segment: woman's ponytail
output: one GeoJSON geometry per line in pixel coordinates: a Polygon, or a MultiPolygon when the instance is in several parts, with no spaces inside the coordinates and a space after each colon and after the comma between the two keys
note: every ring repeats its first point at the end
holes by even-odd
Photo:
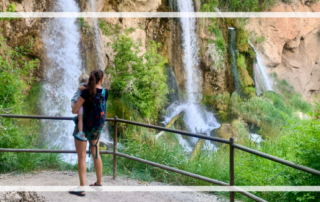
{"type": "Polygon", "coordinates": [[[90,95],[90,99],[92,99],[96,93],[96,85],[100,82],[103,77],[104,76],[103,71],[99,70],[96,70],[92,71],[89,78],[88,87],[90,95]]]}

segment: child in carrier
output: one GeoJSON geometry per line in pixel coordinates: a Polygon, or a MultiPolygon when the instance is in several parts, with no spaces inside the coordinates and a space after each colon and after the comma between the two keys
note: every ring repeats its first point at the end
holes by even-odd
{"type": "MultiPolygon", "coordinates": [[[[87,88],[87,84],[89,79],[89,76],[83,71],[82,75],[79,78],[79,83],[80,85],[78,89],[74,95],[71,100],[71,105],[72,109],[73,109],[81,94],[81,92],[87,88]]],[[[75,123],[79,122],[78,123],[78,128],[79,132],[75,135],[78,139],[85,141],[87,140],[83,131],[83,107],[81,106],[77,113],[78,116],[76,117],[74,119],[75,123]],[[76,120],[77,118],[78,117],[78,120],[76,120]]]]}

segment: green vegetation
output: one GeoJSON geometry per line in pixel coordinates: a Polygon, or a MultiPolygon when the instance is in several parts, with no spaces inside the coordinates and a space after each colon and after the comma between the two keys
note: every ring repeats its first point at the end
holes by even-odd
{"type": "Polygon", "coordinates": [[[110,24],[109,24],[105,21],[101,19],[99,21],[99,26],[102,31],[104,35],[109,36],[113,35],[118,34],[121,28],[117,23],[115,26],[113,26],[110,24]]]}
{"type": "Polygon", "coordinates": [[[256,0],[238,0],[226,1],[220,0],[219,3],[220,8],[225,11],[240,12],[257,12],[270,9],[276,2],[276,0],[266,0],[262,1],[256,0]]]}
{"type": "Polygon", "coordinates": [[[128,29],[123,30],[128,34],[128,33],[132,33],[136,30],[135,29],[131,27],[128,29]]]}
{"type": "Polygon", "coordinates": [[[85,21],[84,18],[80,17],[82,18],[78,18],[78,22],[80,27],[84,27],[88,29],[92,28],[91,27],[88,22],[85,21]]]}
{"type": "Polygon", "coordinates": [[[157,53],[157,49],[159,45],[152,41],[148,45],[147,51],[143,56],[139,56],[140,51],[139,44],[135,43],[131,38],[125,35],[116,36],[112,45],[113,51],[117,53],[114,59],[114,67],[109,67],[109,72],[114,77],[110,87],[113,89],[113,95],[123,99],[124,104],[126,102],[128,107],[136,110],[144,117],[149,119],[156,120],[160,109],[165,105],[167,100],[168,88],[166,82],[165,69],[165,65],[167,62],[162,56],[157,53]]]}
{"type": "MultiPolygon", "coordinates": [[[[259,134],[260,134],[266,137],[275,136],[280,132],[283,127],[287,126],[294,115],[295,112],[302,112],[306,114],[311,113],[313,110],[311,105],[303,100],[300,94],[295,91],[285,80],[279,81],[274,77],[276,88],[279,93],[269,92],[265,92],[259,97],[254,96],[248,99],[240,97],[238,94],[234,93],[230,96],[230,94],[226,92],[222,94],[218,94],[213,97],[213,102],[219,111],[218,113],[221,119],[225,121],[235,118],[239,118],[260,128],[259,134]]],[[[255,89],[251,87],[247,87],[248,93],[255,94],[255,89]]],[[[242,64],[241,59],[238,64],[242,64]]]]}
{"type": "Polygon", "coordinates": [[[28,115],[29,114],[40,114],[37,103],[39,98],[43,92],[43,88],[41,83],[39,82],[34,82],[28,94],[25,99],[24,104],[24,108],[28,115]]]}
{"type": "Polygon", "coordinates": [[[237,55],[237,67],[239,74],[239,79],[242,89],[243,89],[243,93],[252,97],[253,97],[256,95],[254,86],[254,82],[247,70],[247,66],[245,57],[243,54],[239,53],[237,55]]]}
{"type": "MultiPolygon", "coordinates": [[[[221,145],[218,152],[209,152],[202,150],[200,154],[192,161],[189,160],[189,156],[185,154],[182,148],[176,144],[168,144],[168,142],[160,140],[154,141],[156,131],[134,126],[128,126],[124,132],[123,137],[120,141],[124,146],[119,148],[119,152],[145,159],[208,177],[226,182],[229,182],[229,147],[221,145]]],[[[290,120],[290,124],[287,125],[277,137],[268,141],[264,141],[259,145],[249,140],[246,126],[241,121],[232,121],[238,134],[242,134],[242,145],[300,164],[320,170],[320,165],[317,159],[319,158],[320,150],[317,143],[320,139],[319,131],[320,125],[320,120],[290,120]]],[[[304,173],[260,157],[236,150],[235,155],[235,184],[241,186],[290,186],[319,185],[320,181],[320,177],[314,177],[309,174],[304,173]]],[[[211,185],[207,183],[150,166],[123,158],[118,158],[118,174],[124,176],[136,179],[141,179],[147,181],[162,181],[166,183],[177,185],[186,185],[190,186],[197,185],[211,185]]],[[[258,195],[268,201],[282,202],[283,201],[318,201],[320,196],[318,192],[307,193],[305,192],[254,192],[253,194],[258,195]]],[[[112,156],[103,156],[104,170],[104,174],[112,175],[112,156]]],[[[251,201],[246,197],[236,193],[237,198],[243,201],[251,201]]],[[[177,135],[167,133],[173,137],[177,135]]],[[[219,193],[228,196],[228,193],[219,193]]]]}
{"type": "MultiPolygon", "coordinates": [[[[15,4],[9,4],[6,10],[6,12],[15,12],[16,8],[15,4]]],[[[4,20],[8,20],[9,21],[13,19],[16,19],[14,18],[0,18],[0,21],[4,20]]],[[[3,9],[2,12],[5,12],[3,9]]]]}
{"type": "Polygon", "coordinates": [[[221,31],[217,28],[213,28],[212,31],[215,35],[216,39],[215,43],[223,56],[224,55],[226,54],[226,45],[221,31]]]}
{"type": "MultiPolygon", "coordinates": [[[[32,85],[34,81],[30,74],[39,64],[39,59],[28,59],[28,54],[32,52],[33,41],[30,37],[26,47],[21,46],[14,49],[11,48],[6,45],[6,41],[0,34],[0,79],[2,84],[0,87],[0,114],[25,114],[27,110],[25,105],[26,99],[23,93],[27,85],[32,85]]],[[[26,149],[37,148],[41,148],[39,140],[39,121],[33,120],[21,120],[0,118],[0,148],[22,148],[26,149]]],[[[56,154],[41,154],[7,153],[0,153],[0,172],[4,172],[15,171],[20,172],[29,171],[42,168],[53,168],[61,165],[60,156],[56,154]]],[[[40,88],[37,83],[26,98],[31,98],[31,99],[27,101],[27,105],[32,106],[36,105],[37,98],[35,97],[37,93],[36,91],[40,88]]],[[[33,108],[29,108],[28,110],[36,110],[33,108]]]]}
{"type": "MultiPolygon", "coordinates": [[[[213,10],[213,6],[218,8],[222,11],[241,12],[257,12],[270,9],[277,1],[275,0],[266,0],[262,1],[258,0],[234,0],[230,1],[220,0],[201,0],[202,6],[204,10],[204,12],[208,12],[213,10]]],[[[288,4],[290,0],[281,0],[284,2],[288,4]]],[[[316,1],[318,0],[313,0],[316,1]]]]}

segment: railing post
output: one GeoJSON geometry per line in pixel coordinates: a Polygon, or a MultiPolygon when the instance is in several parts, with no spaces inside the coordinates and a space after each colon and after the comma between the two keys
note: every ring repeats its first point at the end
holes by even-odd
{"type": "MultiPolygon", "coordinates": [[[[233,186],[234,184],[234,148],[233,143],[234,145],[234,140],[232,136],[230,139],[230,186],[233,186]]],[[[234,202],[234,192],[232,191],[230,191],[230,202],[234,202]]]]}
{"type": "Polygon", "coordinates": [[[114,136],[113,140],[114,138],[113,153],[113,180],[117,179],[116,178],[117,172],[117,154],[116,156],[117,148],[117,116],[115,116],[114,121],[115,119],[114,124],[114,136]]]}

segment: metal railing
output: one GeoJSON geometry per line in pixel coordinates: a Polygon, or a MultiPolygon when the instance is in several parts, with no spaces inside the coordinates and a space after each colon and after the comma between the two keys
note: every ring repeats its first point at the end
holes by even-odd
{"type": "MultiPolygon", "coordinates": [[[[234,186],[234,155],[235,149],[239,149],[248,153],[256,155],[284,165],[319,176],[320,176],[320,171],[300,165],[294,163],[271,155],[266,154],[262,152],[245,147],[234,143],[234,139],[231,137],[229,140],[213,137],[172,129],[167,128],[158,126],[141,123],[120,119],[116,117],[114,119],[108,118],[105,120],[109,122],[114,122],[114,126],[113,151],[100,151],[100,154],[109,154],[113,155],[113,179],[116,179],[117,173],[117,158],[118,156],[153,166],[190,177],[214,184],[224,186],[234,186]],[[203,139],[222,143],[230,145],[230,165],[229,176],[230,174],[229,184],[225,182],[220,181],[199,175],[160,164],[125,154],[117,152],[117,137],[118,123],[123,123],[150,128],[173,133],[177,133],[179,134],[203,139]]],[[[14,149],[0,148],[0,152],[18,152],[41,153],[76,153],[76,151],[68,150],[54,150],[32,149],[14,149]]],[[[43,119],[56,120],[72,120],[72,117],[61,117],[39,116],[11,115],[4,114],[0,114],[0,117],[9,118],[43,119]]],[[[236,187],[234,187],[239,193],[252,199],[259,202],[265,202],[265,200],[258,197],[246,191],[236,187]]],[[[234,192],[230,190],[230,201],[234,202],[234,192]]]]}

